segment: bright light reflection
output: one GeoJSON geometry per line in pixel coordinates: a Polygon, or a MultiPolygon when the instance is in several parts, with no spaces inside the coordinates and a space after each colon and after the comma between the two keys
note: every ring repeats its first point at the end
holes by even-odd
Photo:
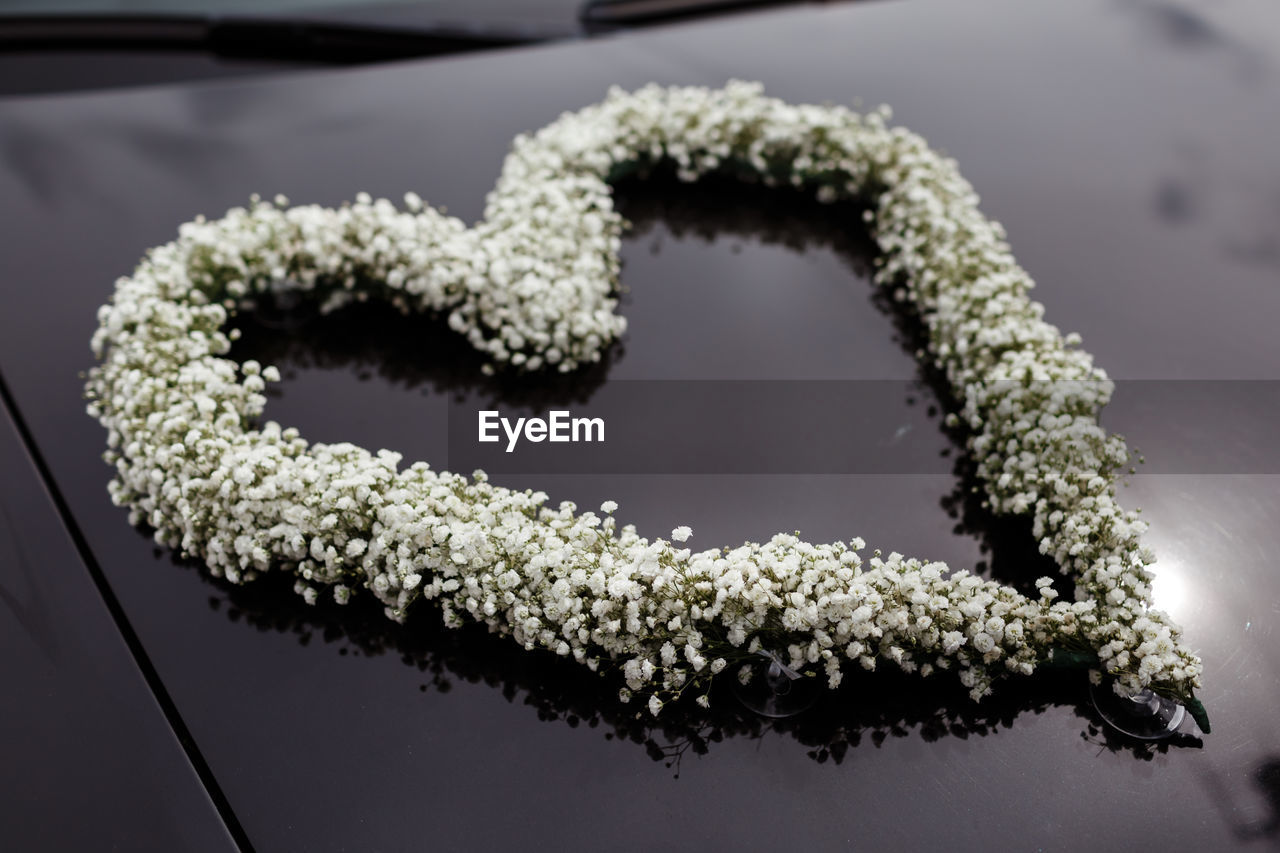
{"type": "Polygon", "coordinates": [[[1151,586],[1153,603],[1156,608],[1175,616],[1180,612],[1188,597],[1190,591],[1188,582],[1183,571],[1183,566],[1178,562],[1168,558],[1162,558],[1151,570],[1154,576],[1151,586]]]}

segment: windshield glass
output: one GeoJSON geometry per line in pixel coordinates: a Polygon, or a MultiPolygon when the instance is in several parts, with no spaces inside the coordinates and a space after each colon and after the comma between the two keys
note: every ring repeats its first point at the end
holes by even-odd
{"type": "Polygon", "coordinates": [[[619,30],[780,5],[788,0],[0,0],[0,96],[140,85],[267,72],[283,68],[361,63],[421,58],[592,36],[619,30]]]}

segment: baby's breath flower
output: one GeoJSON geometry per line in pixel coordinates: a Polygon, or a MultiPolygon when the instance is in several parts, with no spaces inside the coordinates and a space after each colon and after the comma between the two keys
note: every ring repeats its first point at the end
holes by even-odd
{"type": "MultiPolygon", "coordinates": [[[[154,528],[157,541],[201,558],[213,574],[239,584],[267,571],[295,572],[298,592],[310,603],[326,588],[340,604],[360,590],[379,599],[396,622],[432,600],[449,626],[479,621],[530,649],[546,649],[594,668],[616,660],[626,681],[620,700],[647,695],[652,714],[691,685],[700,702],[712,676],[760,652],[803,672],[820,661],[829,687],[840,685],[846,667],[891,662],[908,671],[954,670],[976,699],[988,693],[997,672],[1029,673],[1060,649],[1091,652],[1124,689],[1153,686],[1187,701],[1199,683],[1201,664],[1167,616],[1151,607],[1151,553],[1139,542],[1145,524],[1118,506],[1115,485],[1128,448],[1096,423],[1112,385],[1073,335],[1065,339],[1028,295],[1032,283],[954,165],[910,131],[887,127],[887,111],[861,116],[843,107],[794,106],[765,96],[757,84],[732,82],[723,89],[646,87],[631,93],[613,89],[605,100],[515,140],[481,221],[470,228],[409,192],[402,208],[363,193],[339,209],[261,202],[181,225],[176,240],[150,251],[99,312],[92,347],[101,360],[87,382],[88,410],[108,430],[111,500],[154,528]],[[487,368],[568,371],[598,360],[627,327],[616,311],[622,220],[613,207],[609,182],[635,164],[668,160],[689,180],[722,168],[805,189],[825,203],[858,196],[883,257],[876,280],[917,310],[929,343],[918,355],[943,371],[959,404],[946,423],[965,432],[991,510],[1028,516],[1041,548],[1075,584],[1080,600],[1057,603],[1050,579],[1038,580],[1036,598],[945,566],[878,552],[864,567],[861,541],[815,545],[788,533],[729,549],[692,552],[689,526],[675,527],[668,543],[616,525],[614,500],[600,505],[605,521],[566,502],[553,508],[544,493],[494,486],[481,471],[466,477],[349,444],[310,444],[295,431],[261,419],[277,368],[225,358],[238,330],[226,328],[235,311],[290,288],[329,310],[372,294],[405,311],[435,312],[488,359],[487,368]]],[[[751,665],[729,670],[749,681],[751,665]]]]}

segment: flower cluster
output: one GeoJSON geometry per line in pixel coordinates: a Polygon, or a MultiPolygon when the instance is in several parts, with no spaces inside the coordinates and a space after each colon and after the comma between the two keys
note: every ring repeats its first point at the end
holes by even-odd
{"type": "Polygon", "coordinates": [[[1148,687],[1189,703],[1202,667],[1167,616],[1150,606],[1151,555],[1140,543],[1143,523],[1117,506],[1114,486],[1128,450],[1096,424],[1112,386],[1074,339],[1045,322],[998,224],[986,219],[956,166],[907,130],[886,126],[886,111],[860,115],[841,107],[792,105],[764,96],[759,85],[733,82],[723,89],[650,87],[620,92],[515,141],[480,223],[470,228],[409,195],[403,208],[365,196],[337,209],[263,202],[181,226],[177,240],[152,250],[101,310],[93,347],[101,361],[88,380],[89,411],[108,429],[113,499],[155,530],[155,540],[202,559],[214,574],[242,583],[265,571],[291,571],[306,599],[369,590],[398,621],[423,600],[434,600],[450,625],[473,619],[525,645],[622,672],[625,698],[641,694],[653,712],[686,691],[705,702],[711,677],[766,651],[837,686],[846,668],[888,661],[907,671],[953,670],[978,699],[1001,673],[1025,674],[1062,656],[1092,660],[1126,688],[1148,687]],[[670,162],[687,181],[715,171],[811,191],[822,201],[861,197],[882,256],[878,280],[916,308],[929,334],[928,353],[953,387],[993,512],[1031,515],[1042,548],[1076,584],[1075,602],[1059,602],[1047,578],[1034,598],[947,566],[878,553],[864,565],[861,541],[820,545],[782,534],[765,543],[693,552],[687,526],[652,541],[615,522],[613,501],[593,512],[491,484],[480,471],[467,478],[347,444],[314,444],[270,421],[258,426],[275,368],[225,358],[235,333],[224,329],[231,314],[282,290],[310,292],[325,309],[370,296],[441,316],[500,367],[570,370],[593,360],[626,329],[615,298],[622,220],[613,208],[609,182],[632,169],[670,162]]]}

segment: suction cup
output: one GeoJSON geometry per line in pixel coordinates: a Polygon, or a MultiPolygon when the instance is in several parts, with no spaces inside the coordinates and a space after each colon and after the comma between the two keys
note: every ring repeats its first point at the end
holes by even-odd
{"type": "Polygon", "coordinates": [[[253,300],[255,313],[254,318],[259,325],[278,331],[295,332],[310,323],[310,317],[305,308],[303,295],[293,289],[282,289],[258,295],[253,300]]]}
{"type": "Polygon", "coordinates": [[[1176,734],[1186,714],[1185,709],[1181,704],[1145,689],[1124,696],[1117,694],[1111,682],[1104,680],[1100,685],[1090,684],[1091,697],[1096,709],[1107,724],[1119,732],[1134,738],[1151,741],[1169,738],[1176,734]]]}
{"type": "Polygon", "coordinates": [[[814,678],[807,678],[789,667],[774,652],[758,651],[760,661],[751,665],[751,679],[745,684],[736,678],[733,683],[733,690],[739,701],[748,709],[761,716],[771,718],[783,718],[793,716],[810,708],[819,698],[821,688],[814,678]]]}

